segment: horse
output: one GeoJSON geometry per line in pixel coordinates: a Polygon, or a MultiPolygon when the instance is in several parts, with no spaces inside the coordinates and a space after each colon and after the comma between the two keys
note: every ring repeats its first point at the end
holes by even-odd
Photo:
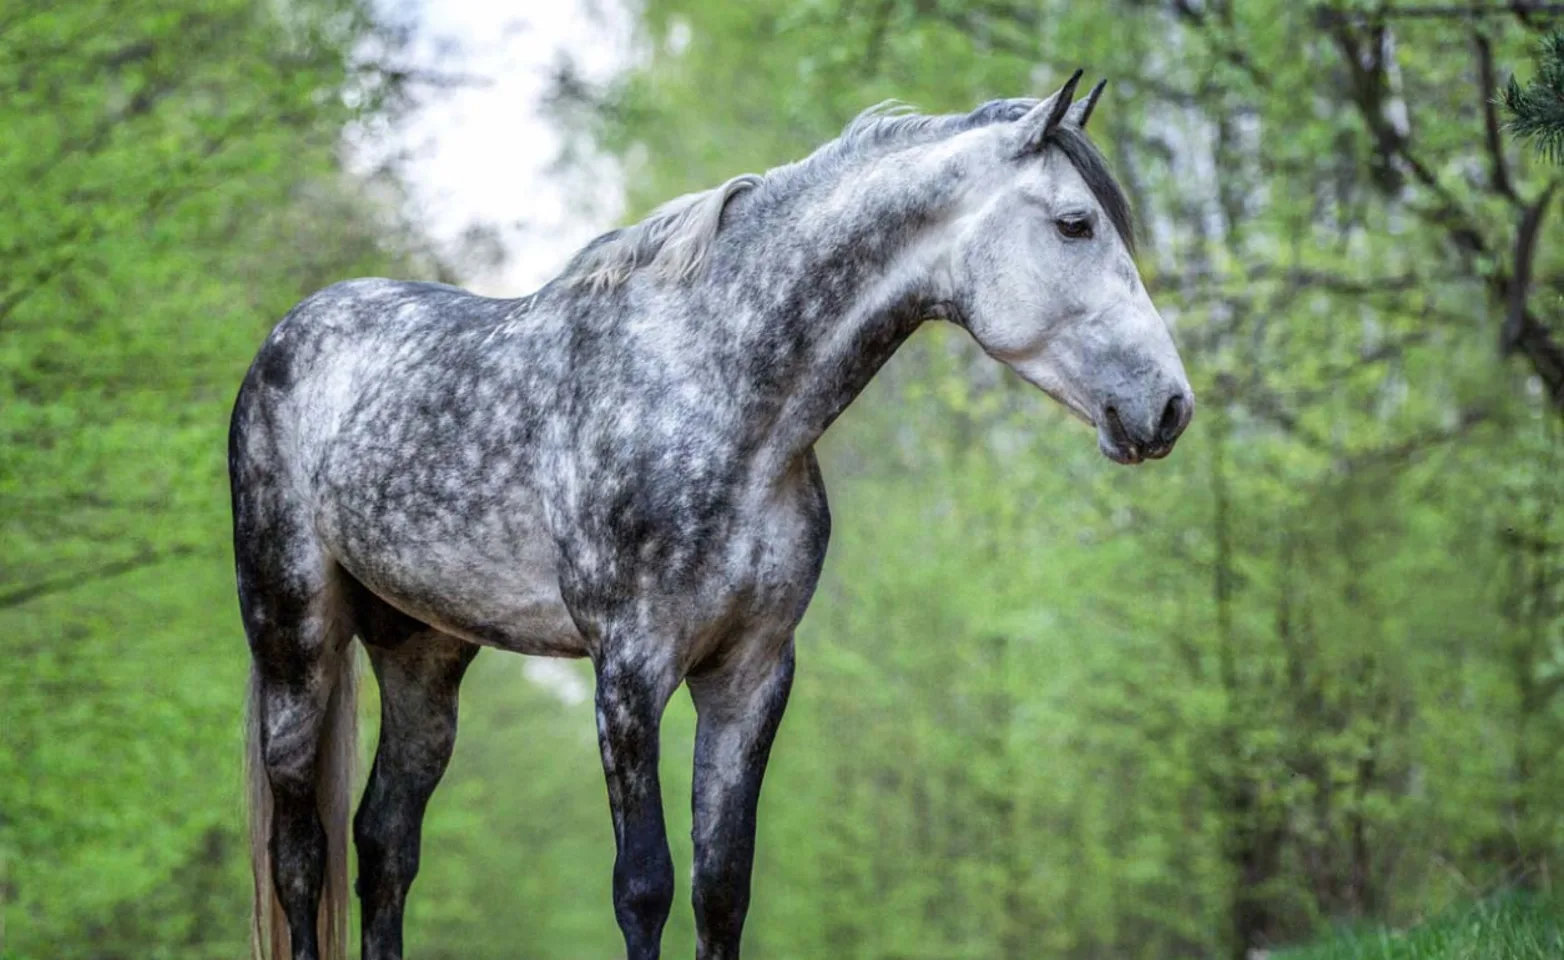
{"type": "Polygon", "coordinates": [[[1085,129],[1104,84],[1077,100],[1078,70],[1052,97],[992,100],[967,113],[936,115],[873,107],[805,159],[671,201],[640,222],[596,238],[541,290],[519,299],[487,299],[447,285],[360,278],[331,286],[298,303],[265,338],[236,396],[229,446],[237,591],[251,656],[247,746],[254,890],[253,953],[279,960],[341,960],[347,956],[347,843],[355,745],[355,636],[365,649],[383,698],[379,741],[362,800],[352,818],[364,960],[401,958],[404,904],[419,866],[421,818],[454,749],[460,681],[481,646],[540,656],[589,658],[595,671],[595,720],[616,845],[611,901],[629,960],[656,959],[675,888],[658,778],[660,715],[681,683],[695,703],[692,896],[700,960],[737,958],[750,895],[759,790],[794,675],[794,632],[818,583],[831,523],[815,442],[925,319],[957,323],[987,352],[1095,428],[1100,452],[1125,465],[1167,456],[1195,411],[1179,352],[1137,273],[1131,206],[1085,129]]]}

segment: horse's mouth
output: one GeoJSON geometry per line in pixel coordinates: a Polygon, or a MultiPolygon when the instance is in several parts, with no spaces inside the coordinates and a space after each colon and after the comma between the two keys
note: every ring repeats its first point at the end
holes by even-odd
{"type": "Polygon", "coordinates": [[[1100,432],[1099,437],[1099,450],[1109,459],[1121,465],[1136,465],[1142,463],[1145,458],[1139,449],[1132,444],[1121,446],[1115,443],[1100,432]]]}
{"type": "Polygon", "coordinates": [[[1110,406],[1105,409],[1100,422],[1096,423],[1100,451],[1111,460],[1122,465],[1136,465],[1149,460],[1163,459],[1171,452],[1173,445],[1171,441],[1156,440],[1146,443],[1138,443],[1132,440],[1116,409],[1110,406]]]}

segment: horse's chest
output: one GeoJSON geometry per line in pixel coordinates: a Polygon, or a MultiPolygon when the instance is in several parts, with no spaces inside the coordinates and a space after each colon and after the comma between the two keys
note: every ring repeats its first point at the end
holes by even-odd
{"type": "Polygon", "coordinates": [[[604,633],[664,632],[691,646],[694,655],[732,636],[755,632],[786,633],[796,624],[813,592],[824,556],[828,526],[823,493],[810,463],[782,482],[705,497],[672,487],[662,491],[650,486],[634,499],[602,502],[618,508],[583,517],[574,534],[563,536],[565,597],[580,619],[601,624],[604,633]]]}
{"type": "Polygon", "coordinates": [[[782,622],[790,629],[812,594],[825,549],[824,535],[815,516],[801,504],[789,503],[737,518],[735,535],[725,551],[728,563],[716,565],[709,578],[732,602],[731,613],[740,617],[761,618],[782,622]]]}

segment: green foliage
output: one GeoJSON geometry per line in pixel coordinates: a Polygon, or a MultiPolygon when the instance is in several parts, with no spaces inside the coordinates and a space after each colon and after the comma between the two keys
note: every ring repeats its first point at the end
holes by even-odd
{"type": "Polygon", "coordinates": [[[1473,909],[1456,910],[1404,931],[1377,929],[1343,933],[1317,946],[1281,952],[1277,960],[1542,960],[1564,954],[1564,932],[1557,903],[1540,898],[1520,896],[1484,902],[1473,909]]]}
{"type": "MultiPolygon", "coordinates": [[[[578,130],[622,158],[638,206],[801,155],[864,107],[892,95],[928,110],[963,110],[990,97],[1045,92],[1079,65],[1111,82],[1093,123],[1148,226],[1141,271],[1179,336],[1202,409],[1172,459],[1129,474],[1100,461],[1088,438],[949,330],[918,336],[825,443],[837,528],[821,596],[802,631],[800,681],[768,784],[767,842],[750,942],[762,957],[1228,956],[1301,938],[1331,921],[1374,916],[1400,923],[1499,883],[1545,884],[1564,840],[1557,755],[1564,741],[1559,675],[1564,649],[1559,410],[1546,360],[1508,366],[1494,350],[1510,301],[1520,200],[1542,194],[1526,159],[1480,137],[1494,92],[1481,67],[1524,57],[1528,34],[1510,19],[1380,18],[1369,4],[1114,3],[961,4],[651,0],[641,14],[644,60],[573,116],[578,130]]],[[[1542,339],[1558,344],[1558,246],[1546,221],[1523,300],[1542,339]]]]}
{"type": "Polygon", "coordinates": [[[397,246],[407,234],[361,186],[336,173],[336,152],[344,123],[384,105],[389,89],[369,82],[349,57],[377,29],[352,0],[312,0],[279,8],[231,0],[81,2],[0,6],[0,329],[0,691],[0,944],[10,957],[234,957],[244,950],[247,903],[237,762],[245,651],[234,610],[224,463],[226,417],[239,379],[265,330],[300,296],[344,275],[420,270],[397,246]]]}
{"type": "Polygon", "coordinates": [[[1550,161],[1557,162],[1564,158],[1564,33],[1555,33],[1544,39],[1538,58],[1538,74],[1523,88],[1513,76],[1509,81],[1503,95],[1504,107],[1512,114],[1511,129],[1517,135],[1532,142],[1533,146],[1550,161]]]}
{"type": "MultiPolygon", "coordinates": [[[[1501,885],[1549,887],[1564,849],[1564,429],[1546,361],[1561,324],[1559,226],[1544,219],[1526,286],[1515,289],[1518,223],[1549,173],[1491,139],[1483,63],[1519,63],[1533,41],[1512,16],[1394,19],[1396,4],[1025,0],[1013,3],[649,0],[635,9],[642,52],[611,87],[554,101],[573,132],[621,161],[636,208],[802,155],[865,106],[892,96],[931,110],[964,109],[991,96],[1041,92],[1080,64],[1111,83],[1092,124],[1147,225],[1141,271],[1180,339],[1201,406],[1173,458],[1130,472],[1106,463],[1081,427],[945,327],[916,336],[823,444],[836,530],[819,596],[799,634],[800,674],[768,775],[747,957],[866,960],[1229,956],[1378,922],[1412,933],[1356,935],[1298,956],[1533,957],[1558,952],[1553,902],[1522,897],[1465,917],[1445,908],[1501,885]]],[[[238,810],[239,715],[246,656],[233,603],[222,456],[231,393],[263,332],[300,296],[343,276],[438,272],[383,198],[396,185],[344,178],[334,158],[345,125],[382,115],[396,92],[352,60],[395,39],[354,0],[73,2],[0,9],[0,647],[0,957],[232,958],[243,950],[248,893],[238,810]]],[[[434,958],[615,956],[620,948],[608,900],[612,846],[583,665],[543,666],[485,652],[467,680],[458,751],[426,821],[423,868],[409,904],[409,954],[434,958]]],[[[675,858],[688,876],[690,707],[681,698],[665,723],[663,773],[675,858]]],[[[692,954],[692,920],[682,905],[669,921],[668,956],[692,954]]]]}

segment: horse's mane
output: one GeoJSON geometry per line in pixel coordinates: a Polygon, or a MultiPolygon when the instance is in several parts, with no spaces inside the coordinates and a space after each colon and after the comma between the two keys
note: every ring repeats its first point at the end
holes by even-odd
{"type": "MultiPolygon", "coordinates": [[[[748,191],[823,179],[844,165],[893,150],[938,141],[975,127],[1017,120],[1039,101],[1024,98],[991,101],[966,114],[920,115],[896,101],[886,101],[858,114],[839,136],[800,161],[777,167],[762,175],[741,174],[710,190],[687,194],[661,205],[642,221],[598,236],[574,257],[561,276],[566,282],[599,290],[615,288],[643,267],[662,279],[683,281],[698,274],[721,227],[724,210],[732,198],[748,191]]],[[[1077,128],[1062,124],[1051,131],[1044,143],[1058,147],[1079,171],[1128,247],[1135,249],[1133,219],[1128,199],[1095,145],[1077,128]]]]}
{"type": "Polygon", "coordinates": [[[687,194],[665,203],[639,223],[604,234],[592,241],[572,261],[563,275],[570,281],[596,289],[607,289],[621,284],[638,268],[649,267],[660,277],[677,280],[689,279],[698,272],[717,233],[723,211],[731,197],[763,183],[763,176],[742,173],[713,189],[687,194]]]}

